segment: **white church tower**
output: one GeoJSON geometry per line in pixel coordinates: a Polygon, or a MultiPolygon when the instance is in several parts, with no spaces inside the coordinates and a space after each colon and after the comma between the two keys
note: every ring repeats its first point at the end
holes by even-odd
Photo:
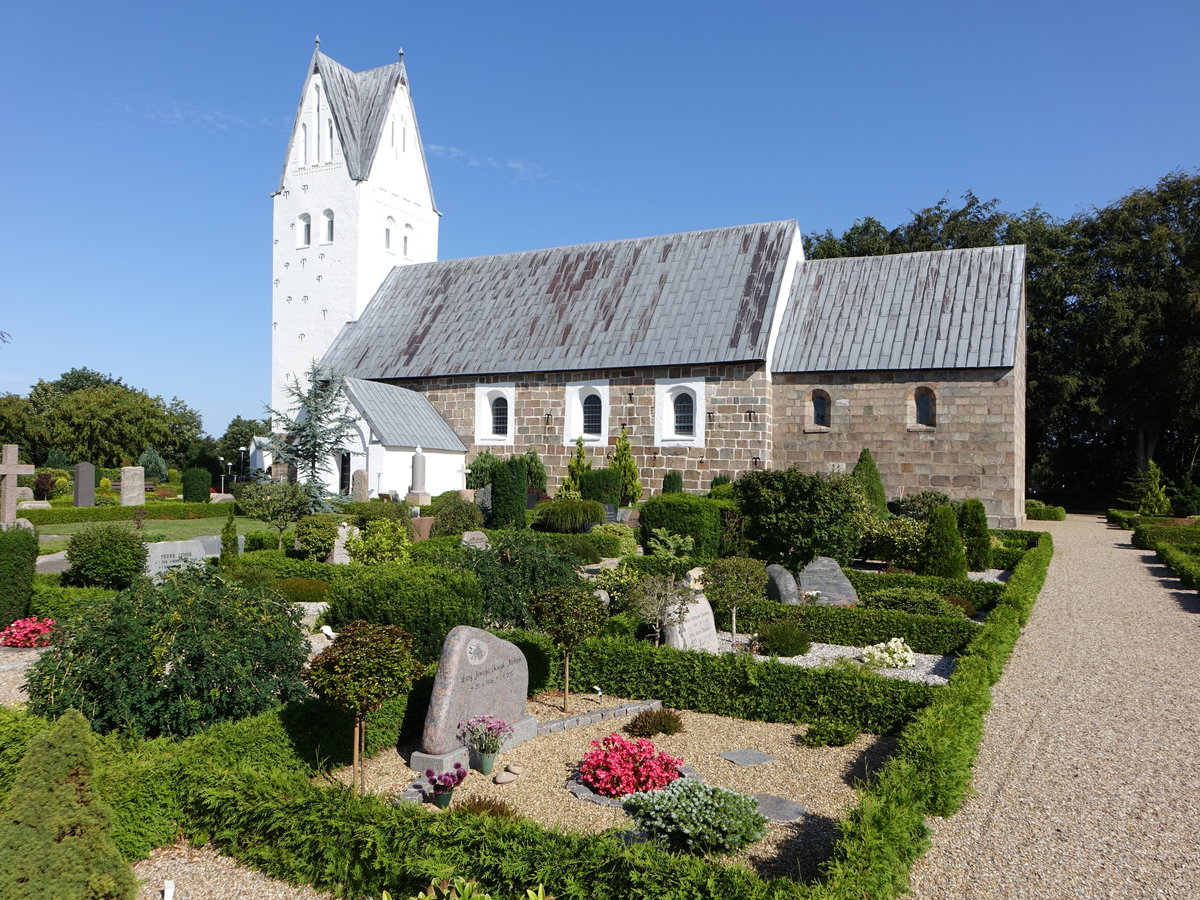
{"type": "Polygon", "coordinates": [[[320,358],[346,323],[356,319],[393,266],[437,260],[439,222],[401,50],[397,63],[355,73],[320,52],[319,37],[304,82],[278,189],[273,195],[272,362],[271,407],[285,412],[290,407],[284,384],[304,374],[313,360],[320,358]]]}

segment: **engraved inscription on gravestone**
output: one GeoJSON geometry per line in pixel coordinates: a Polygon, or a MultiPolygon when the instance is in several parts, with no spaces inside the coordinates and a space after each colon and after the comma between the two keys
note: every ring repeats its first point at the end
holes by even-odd
{"type": "Polygon", "coordinates": [[[147,560],[145,572],[147,576],[154,577],[161,574],[170,568],[190,563],[203,563],[206,557],[204,544],[197,540],[147,543],[147,560]]]}
{"type": "Polygon", "coordinates": [[[703,594],[696,593],[688,604],[687,613],[682,622],[676,625],[667,624],[663,629],[663,640],[665,645],[682,650],[698,650],[716,654],[719,650],[714,616],[710,603],[703,594]]]}

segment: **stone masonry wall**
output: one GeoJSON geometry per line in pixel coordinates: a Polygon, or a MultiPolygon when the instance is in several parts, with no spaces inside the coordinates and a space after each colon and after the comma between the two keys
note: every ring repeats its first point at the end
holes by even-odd
{"type": "MultiPolygon", "coordinates": [[[[978,496],[984,503],[992,526],[1018,527],[1024,522],[1024,362],[1014,370],[1002,369],[838,373],[776,374],[774,381],[775,429],[774,463],[779,469],[797,465],[808,471],[851,470],[864,446],[870,449],[878,465],[889,499],[927,489],[939,490],[958,500],[978,496]],[[936,417],[933,429],[915,425],[914,392],[921,386],[932,388],[936,397],[936,417]],[[815,388],[826,391],[832,400],[829,429],[812,425],[811,395],[815,388]]],[[[1023,346],[1017,356],[1023,361],[1023,346]]]]}

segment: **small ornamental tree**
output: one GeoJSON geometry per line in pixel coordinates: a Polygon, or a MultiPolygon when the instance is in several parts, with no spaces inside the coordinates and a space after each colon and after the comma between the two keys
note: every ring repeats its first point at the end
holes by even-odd
{"type": "Polygon", "coordinates": [[[868,448],[863,448],[851,476],[857,480],[870,507],[881,516],[887,516],[888,511],[886,494],[880,473],[871,453],[868,448]]]}
{"type": "Polygon", "coordinates": [[[77,710],[67,710],[52,730],[33,737],[18,767],[16,781],[0,809],[0,869],[4,874],[0,897],[27,900],[63,900],[70,897],[91,900],[134,900],[138,891],[136,879],[114,843],[111,832],[112,810],[98,798],[92,786],[93,740],[86,720],[77,710]]]}
{"type": "Polygon", "coordinates": [[[193,502],[204,503],[211,502],[211,494],[212,476],[210,471],[204,468],[194,467],[183,471],[183,498],[185,502],[193,502]]]}
{"type": "Polygon", "coordinates": [[[967,562],[963,543],[957,527],[957,520],[953,508],[947,505],[939,507],[930,515],[928,528],[921,556],[921,565],[917,574],[960,579],[967,578],[967,562]]]}
{"type": "Polygon", "coordinates": [[[987,523],[986,511],[982,502],[977,497],[964,501],[961,514],[961,534],[965,547],[968,570],[978,572],[991,568],[992,556],[991,536],[987,523]]]}
{"type": "Polygon", "coordinates": [[[468,489],[480,490],[492,483],[494,468],[503,462],[489,449],[485,449],[477,455],[468,468],[466,479],[466,485],[468,489]]]}
{"type": "Polygon", "coordinates": [[[641,499],[642,491],[638,468],[633,458],[627,427],[623,425],[614,449],[614,454],[609,468],[617,472],[620,479],[620,505],[624,507],[630,506],[641,499]]]}
{"type": "Polygon", "coordinates": [[[551,589],[536,597],[530,602],[530,609],[539,627],[549,635],[564,657],[564,687],[563,712],[568,713],[569,698],[570,654],[586,640],[599,634],[607,620],[607,612],[602,601],[587,587],[560,587],[551,589]]]}
{"type": "Polygon", "coordinates": [[[1150,460],[1145,479],[1145,490],[1139,501],[1138,508],[1138,514],[1145,516],[1165,516],[1171,513],[1171,504],[1162,484],[1162,475],[1160,467],[1154,462],[1150,460]]]}
{"type": "Polygon", "coordinates": [[[645,577],[636,585],[626,591],[625,604],[633,613],[649,625],[654,635],[656,644],[661,644],[663,628],[668,625],[679,625],[686,619],[693,591],[671,575],[651,575],[645,577]]]}
{"type": "Polygon", "coordinates": [[[579,436],[576,441],[576,448],[567,464],[568,474],[562,485],[563,489],[570,491],[578,491],[581,485],[583,473],[591,469],[592,464],[586,453],[583,437],[579,436]]]}
{"type": "Polygon", "coordinates": [[[288,527],[308,514],[311,503],[310,494],[303,485],[274,482],[247,484],[242,490],[241,497],[237,502],[245,515],[263,522],[276,529],[278,533],[278,547],[282,548],[283,533],[288,527]]]}
{"type": "Polygon", "coordinates": [[[47,455],[45,464],[47,468],[64,469],[70,469],[70,464],[69,459],[64,452],[56,447],[50,449],[47,455]]]}
{"type": "Polygon", "coordinates": [[[497,528],[524,528],[526,503],[528,491],[528,479],[524,458],[518,456],[505,461],[495,467],[492,474],[492,525],[497,528]]]}
{"type": "Polygon", "coordinates": [[[227,517],[221,533],[221,540],[220,565],[224,567],[231,566],[237,562],[238,554],[238,541],[234,504],[230,503],[227,517]]]}
{"type": "Polygon", "coordinates": [[[705,567],[703,578],[705,594],[715,608],[726,608],[730,609],[732,641],[737,642],[736,615],[739,606],[761,599],[765,596],[769,578],[764,563],[758,560],[741,557],[729,557],[716,560],[705,567]]]}
{"type": "Polygon", "coordinates": [[[354,563],[364,566],[378,566],[393,563],[405,563],[410,559],[411,549],[408,523],[400,519],[379,518],[370,520],[362,531],[349,537],[346,542],[346,550],[354,563]]]}
{"type": "Polygon", "coordinates": [[[148,447],[138,458],[137,465],[143,467],[145,478],[154,479],[158,482],[167,481],[168,469],[165,459],[152,447],[148,447]]]}
{"type": "Polygon", "coordinates": [[[537,452],[531,448],[523,454],[522,458],[525,460],[528,480],[528,491],[540,494],[545,494],[547,490],[547,475],[545,466],[537,452]]]}
{"type": "Polygon", "coordinates": [[[380,708],[385,701],[407,693],[424,668],[412,655],[412,637],[400,626],[377,625],[362,621],[354,621],[344,625],[334,642],[312,660],[305,679],[310,688],[328,703],[351,714],[354,719],[352,771],[352,784],[357,792],[365,790],[366,716],[380,708]]]}

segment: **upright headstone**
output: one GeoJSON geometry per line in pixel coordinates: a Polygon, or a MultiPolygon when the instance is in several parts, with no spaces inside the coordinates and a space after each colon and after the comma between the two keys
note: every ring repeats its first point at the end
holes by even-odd
{"type": "Polygon", "coordinates": [[[426,506],[431,502],[431,498],[426,489],[426,459],[422,449],[419,445],[412,456],[412,482],[405,500],[414,506],[426,506]]]}
{"type": "Polygon", "coordinates": [[[334,546],[326,562],[341,564],[347,564],[352,561],[346,548],[346,542],[352,535],[356,535],[360,531],[356,527],[343,522],[339,524],[334,546]]]}
{"type": "Polygon", "coordinates": [[[366,471],[361,469],[357,469],[353,471],[351,481],[351,494],[355,502],[367,502],[369,498],[368,476],[366,471]]]}
{"type": "Polygon", "coordinates": [[[95,507],[95,467],[92,463],[83,462],[76,465],[74,481],[74,507],[95,507]]]}
{"type": "Polygon", "coordinates": [[[458,738],[458,725],[472,716],[486,714],[494,716],[513,726],[514,732],[501,749],[510,749],[537,735],[537,723],[534,717],[525,715],[528,686],[528,667],[526,659],[518,647],[484,630],[468,626],[457,626],[449,632],[444,642],[422,735],[421,750],[413,754],[410,767],[418,771],[430,768],[445,772],[456,761],[466,764],[468,755],[458,738]]]}
{"type": "Polygon", "coordinates": [[[144,468],[140,466],[129,466],[121,468],[121,483],[120,506],[142,506],[146,503],[144,468]]]}
{"type": "Polygon", "coordinates": [[[695,593],[687,607],[687,612],[680,623],[675,625],[666,625],[663,630],[663,640],[665,645],[681,650],[697,650],[717,654],[719,649],[714,616],[710,603],[703,594],[695,593]]]}
{"type": "Polygon", "coordinates": [[[19,450],[16,444],[5,444],[0,452],[0,528],[6,528],[16,523],[17,483],[18,476],[34,474],[36,468],[32,465],[19,465],[19,450]]]}
{"type": "Polygon", "coordinates": [[[146,544],[147,549],[146,576],[155,577],[162,574],[168,569],[189,563],[203,563],[207,555],[203,544],[197,540],[154,542],[146,544]]]}
{"type": "Polygon", "coordinates": [[[488,537],[483,531],[467,531],[462,536],[460,541],[461,545],[474,549],[488,549],[490,545],[488,537]]]}
{"type": "Polygon", "coordinates": [[[827,557],[816,557],[799,575],[800,590],[807,592],[819,591],[820,595],[816,601],[817,605],[848,606],[857,603],[858,597],[855,589],[835,559],[827,557]]]}
{"type": "Polygon", "coordinates": [[[25,501],[30,501],[34,500],[34,490],[29,487],[18,486],[16,489],[16,499],[18,503],[25,501]]]}
{"type": "Polygon", "coordinates": [[[782,566],[777,564],[770,564],[766,570],[768,575],[767,594],[769,598],[788,605],[800,605],[803,601],[794,575],[782,566]]]}

